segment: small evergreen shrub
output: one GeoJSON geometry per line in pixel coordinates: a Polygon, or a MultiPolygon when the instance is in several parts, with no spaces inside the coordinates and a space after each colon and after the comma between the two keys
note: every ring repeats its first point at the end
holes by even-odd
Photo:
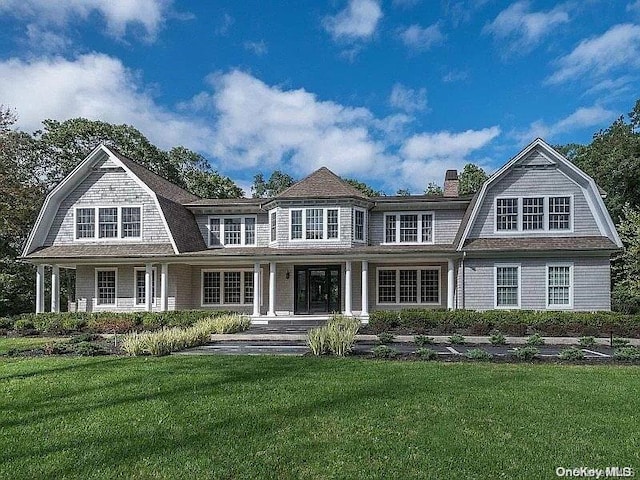
{"type": "Polygon", "coordinates": [[[395,337],[393,334],[384,332],[383,333],[379,333],[377,336],[378,340],[378,343],[383,344],[388,344],[392,343],[395,337]]]}
{"type": "Polygon", "coordinates": [[[499,331],[497,331],[491,334],[490,339],[489,339],[491,344],[496,346],[501,345],[505,345],[506,343],[506,336],[499,331]]]}
{"type": "Polygon", "coordinates": [[[629,340],[622,338],[613,338],[611,342],[611,347],[614,348],[620,348],[629,346],[630,343],[629,340]]]}
{"type": "Polygon", "coordinates": [[[379,345],[372,348],[371,352],[375,358],[394,358],[399,355],[399,351],[395,348],[390,347],[386,345],[379,345]]]}
{"type": "Polygon", "coordinates": [[[104,348],[99,345],[87,341],[83,341],[73,345],[70,352],[80,356],[95,356],[104,355],[108,353],[104,348]]]}
{"type": "Polygon", "coordinates": [[[526,341],[526,345],[531,346],[541,346],[545,344],[545,342],[541,335],[537,333],[536,333],[528,337],[526,341]]]}
{"type": "Polygon", "coordinates": [[[493,355],[489,352],[481,348],[475,348],[467,350],[464,355],[468,358],[475,360],[481,360],[485,361],[493,358],[493,355]]]}
{"type": "Polygon", "coordinates": [[[425,347],[423,346],[434,344],[434,338],[432,337],[427,336],[423,335],[415,335],[414,340],[415,344],[419,347],[425,347]]]}
{"type": "Polygon", "coordinates": [[[576,361],[584,359],[584,352],[579,348],[574,347],[570,347],[561,350],[559,356],[562,360],[576,361]]]}
{"type": "Polygon", "coordinates": [[[435,360],[438,356],[436,351],[432,349],[423,347],[424,348],[421,348],[417,349],[415,353],[422,359],[425,360],[435,360]]]}
{"type": "Polygon", "coordinates": [[[629,346],[625,346],[619,348],[615,350],[613,356],[615,360],[626,362],[640,362],[640,348],[629,346]]]}
{"type": "Polygon", "coordinates": [[[25,318],[21,318],[17,320],[16,320],[14,324],[14,329],[22,332],[34,329],[34,325],[31,319],[25,318]]]}
{"type": "Polygon", "coordinates": [[[448,339],[451,344],[456,345],[464,345],[465,341],[465,337],[459,334],[453,334],[448,339]]]}
{"type": "Polygon", "coordinates": [[[513,354],[514,357],[519,360],[530,361],[534,359],[539,353],[539,349],[534,346],[525,346],[523,347],[519,347],[514,349],[513,354]]]}
{"type": "Polygon", "coordinates": [[[594,337],[592,336],[584,336],[579,339],[579,345],[584,348],[588,348],[597,346],[596,345],[596,341],[594,337]]]}
{"type": "Polygon", "coordinates": [[[6,330],[13,328],[14,321],[11,318],[7,317],[0,317],[0,329],[8,329],[6,330]]]}

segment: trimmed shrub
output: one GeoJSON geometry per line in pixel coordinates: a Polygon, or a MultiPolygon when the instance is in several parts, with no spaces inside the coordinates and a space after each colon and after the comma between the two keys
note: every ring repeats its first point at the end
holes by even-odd
{"type": "Polygon", "coordinates": [[[565,360],[575,361],[584,359],[584,352],[580,348],[574,347],[570,347],[561,350],[559,355],[560,359],[565,360]]]}
{"type": "Polygon", "coordinates": [[[432,337],[427,336],[423,335],[417,335],[414,337],[414,341],[417,346],[422,347],[433,344],[434,342],[434,338],[432,337]]]}
{"type": "Polygon", "coordinates": [[[531,346],[541,346],[545,344],[544,340],[540,335],[536,333],[527,338],[526,343],[526,345],[531,346]]]}
{"type": "Polygon", "coordinates": [[[376,332],[380,332],[396,330],[400,325],[398,312],[392,311],[375,311],[370,313],[369,326],[376,332]]]}
{"type": "Polygon", "coordinates": [[[394,358],[399,355],[399,351],[397,349],[390,347],[386,345],[378,345],[371,350],[372,355],[376,358],[394,358]]]}
{"type": "Polygon", "coordinates": [[[432,349],[428,348],[420,348],[415,352],[421,359],[426,360],[435,360],[438,356],[436,351],[432,349]]]}
{"type": "Polygon", "coordinates": [[[458,345],[463,345],[465,342],[465,337],[459,334],[453,334],[448,339],[451,344],[458,345]]]}
{"type": "Polygon", "coordinates": [[[132,331],[136,326],[135,320],[128,315],[110,314],[112,315],[97,315],[88,322],[88,327],[90,331],[98,333],[127,333],[132,331]]]}
{"type": "Polygon", "coordinates": [[[621,361],[628,362],[636,362],[640,361],[640,348],[629,346],[619,348],[614,351],[614,359],[621,361]]]}
{"type": "Polygon", "coordinates": [[[467,358],[475,360],[484,360],[484,361],[492,359],[493,355],[489,352],[481,348],[474,348],[466,351],[464,355],[467,358]]]}
{"type": "Polygon", "coordinates": [[[384,332],[383,333],[379,333],[377,336],[378,340],[378,343],[383,344],[388,344],[392,343],[395,337],[393,334],[384,332]]]}
{"type": "Polygon", "coordinates": [[[629,346],[630,343],[629,340],[621,338],[613,338],[611,342],[611,347],[614,348],[620,348],[629,346]]]}
{"type": "Polygon", "coordinates": [[[72,344],[80,343],[85,342],[89,342],[97,340],[101,338],[99,335],[89,333],[85,333],[83,334],[75,335],[67,340],[67,343],[72,344]]]}
{"type": "Polygon", "coordinates": [[[496,346],[501,345],[505,345],[506,343],[506,339],[505,335],[498,331],[497,331],[493,333],[492,334],[489,339],[491,344],[496,346]]]}
{"type": "Polygon", "coordinates": [[[14,329],[18,331],[25,331],[32,330],[34,329],[34,325],[31,319],[25,318],[20,318],[14,322],[14,329]]]}
{"type": "Polygon", "coordinates": [[[104,355],[108,353],[104,348],[99,345],[90,342],[84,341],[73,345],[70,352],[80,356],[95,356],[104,355]]]}
{"type": "Polygon", "coordinates": [[[579,345],[584,348],[588,348],[596,346],[596,341],[594,337],[592,336],[584,336],[579,339],[579,345]]]}
{"type": "Polygon", "coordinates": [[[534,359],[539,353],[539,349],[533,346],[525,346],[523,347],[519,347],[514,349],[513,354],[514,357],[519,360],[530,361],[534,359]]]}
{"type": "Polygon", "coordinates": [[[0,317],[0,329],[9,329],[13,328],[14,321],[11,318],[7,317],[0,317]]]}

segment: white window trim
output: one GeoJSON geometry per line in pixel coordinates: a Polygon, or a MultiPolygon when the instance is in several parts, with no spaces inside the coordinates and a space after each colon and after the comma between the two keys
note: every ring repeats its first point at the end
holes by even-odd
{"type": "Polygon", "coordinates": [[[542,195],[533,194],[531,195],[513,196],[507,195],[495,196],[493,204],[493,232],[497,235],[547,235],[556,233],[563,234],[574,233],[575,205],[574,194],[564,194],[542,195]],[[570,197],[570,229],[549,229],[549,198],[570,197]],[[535,230],[523,230],[523,198],[543,198],[543,229],[535,230]],[[498,223],[497,204],[498,199],[518,199],[518,209],[517,230],[499,230],[497,227],[498,223]]]}
{"type": "Polygon", "coordinates": [[[144,205],[100,205],[96,206],[92,205],[76,205],[73,210],[74,238],[74,242],[98,241],[99,242],[118,242],[141,241],[144,224],[143,216],[144,212],[144,205]],[[118,237],[109,237],[103,238],[99,237],[99,210],[107,208],[118,208],[118,237]],[[122,208],[140,208],[140,236],[134,237],[123,237],[122,218],[122,208]],[[78,238],[77,223],[77,209],[94,209],[94,236],[78,238]]]}
{"type": "MultiPolygon", "coordinates": [[[[253,301],[246,303],[245,298],[244,282],[247,275],[253,283],[253,270],[250,268],[226,268],[222,269],[216,268],[211,269],[205,268],[201,269],[200,282],[200,290],[201,298],[200,307],[244,307],[253,305],[253,301]],[[241,303],[224,303],[224,272],[241,272],[241,303]],[[204,303],[204,272],[220,272],[220,303],[204,303]]],[[[261,267],[260,272],[260,293],[263,293],[263,270],[261,267]]],[[[263,306],[263,295],[260,295],[260,306],[263,306]]],[[[254,295],[256,293],[254,287],[254,295]]]]}
{"type": "MultiPolygon", "coordinates": [[[[146,267],[134,267],[134,271],[133,282],[134,286],[133,291],[134,306],[145,306],[146,301],[139,303],[137,297],[137,272],[141,271],[146,273],[146,267]]],[[[158,288],[158,283],[159,279],[157,273],[157,267],[152,267],[153,275],[155,275],[155,292],[152,292],[152,305],[156,307],[156,299],[158,288]]],[[[152,289],[153,287],[153,279],[152,281],[152,289]]]]}
{"type": "Polygon", "coordinates": [[[353,242],[360,243],[367,243],[368,219],[367,210],[363,208],[354,207],[352,213],[353,217],[352,228],[352,234],[353,242]],[[356,219],[356,211],[363,212],[363,239],[356,239],[355,235],[356,219]]]}
{"type": "Polygon", "coordinates": [[[384,212],[383,221],[383,241],[380,245],[428,245],[435,244],[435,232],[436,216],[434,211],[399,211],[395,212],[384,212]],[[420,240],[422,239],[422,215],[432,215],[431,238],[431,242],[425,242],[421,241],[413,242],[400,242],[400,215],[417,215],[418,224],[417,227],[417,235],[420,240]],[[396,215],[396,222],[395,227],[396,233],[394,242],[386,242],[386,233],[387,217],[396,215]]]}
{"type": "Polygon", "coordinates": [[[94,279],[94,306],[102,308],[118,308],[118,267],[101,267],[95,268],[94,279]],[[99,303],[98,288],[98,272],[104,272],[106,271],[111,271],[115,272],[115,300],[113,304],[107,303],[99,303]]]}
{"type": "Polygon", "coordinates": [[[245,247],[256,247],[258,242],[258,226],[257,215],[209,215],[207,218],[207,222],[206,226],[207,230],[207,243],[209,248],[214,247],[236,248],[245,247]],[[224,219],[231,219],[233,218],[237,218],[241,219],[241,244],[224,244],[224,219]],[[246,226],[245,222],[246,218],[253,218],[255,227],[254,236],[254,244],[246,244],[246,226]],[[220,229],[219,233],[220,239],[220,244],[215,244],[211,243],[211,219],[219,219],[220,223],[220,229]]]}
{"type": "Polygon", "coordinates": [[[494,305],[494,309],[509,310],[521,309],[522,278],[522,268],[520,263],[498,263],[494,265],[494,305]],[[518,268],[518,288],[517,305],[498,306],[498,298],[497,294],[498,290],[497,279],[497,272],[498,268],[518,268]]]}
{"type": "Polygon", "coordinates": [[[401,306],[405,305],[412,306],[421,306],[428,305],[433,306],[442,305],[442,283],[441,266],[386,266],[382,267],[376,267],[376,283],[375,300],[377,306],[401,306]],[[438,270],[438,302],[423,302],[419,301],[415,303],[400,302],[400,270],[413,270],[418,271],[417,280],[417,298],[421,300],[421,271],[426,270],[438,270]],[[395,271],[396,277],[396,302],[379,302],[379,271],[395,271]]]}
{"type": "Polygon", "coordinates": [[[288,240],[293,243],[302,242],[316,242],[331,243],[340,242],[342,230],[341,227],[341,208],[337,206],[321,207],[307,206],[302,207],[293,207],[289,208],[288,235],[288,240]],[[312,209],[323,210],[323,239],[306,239],[306,228],[307,210],[312,209]],[[330,210],[337,210],[338,216],[338,234],[336,238],[327,238],[328,228],[328,218],[327,211],[330,210]],[[292,211],[298,211],[298,210],[302,211],[302,238],[298,239],[292,238],[292,211]]]}
{"type": "Polygon", "coordinates": [[[273,244],[277,243],[278,237],[278,230],[277,232],[278,224],[278,220],[277,209],[273,209],[268,212],[269,230],[269,244],[273,244]],[[273,240],[271,237],[272,227],[273,229],[274,224],[272,220],[272,216],[276,217],[275,218],[275,225],[276,229],[275,233],[275,237],[273,240]]]}
{"type": "Polygon", "coordinates": [[[546,264],[545,271],[545,297],[546,309],[551,310],[569,310],[573,309],[574,299],[573,300],[574,292],[574,265],[572,262],[556,263],[552,262],[546,264]],[[549,305],[549,267],[569,267],[569,305],[549,305]]]}

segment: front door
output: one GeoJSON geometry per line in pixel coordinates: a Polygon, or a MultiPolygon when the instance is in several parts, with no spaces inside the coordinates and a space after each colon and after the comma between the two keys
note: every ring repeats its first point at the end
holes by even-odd
{"type": "Polygon", "coordinates": [[[320,314],[340,311],[340,266],[304,266],[294,267],[295,283],[294,287],[295,291],[294,299],[295,297],[294,314],[320,314]]]}

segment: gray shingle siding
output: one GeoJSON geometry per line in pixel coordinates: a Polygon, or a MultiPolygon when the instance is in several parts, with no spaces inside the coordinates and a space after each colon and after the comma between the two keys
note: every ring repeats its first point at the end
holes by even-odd
{"type": "MultiPolygon", "coordinates": [[[[426,207],[424,208],[417,208],[411,211],[419,211],[432,212],[434,217],[434,243],[439,244],[451,244],[453,241],[460,226],[465,211],[462,209],[442,209],[434,210],[426,207]]],[[[384,216],[385,212],[379,211],[373,211],[369,213],[369,224],[370,244],[377,245],[384,243],[385,238],[384,225],[384,216]]],[[[388,210],[391,212],[396,210],[388,210]]]]}
{"type": "Polygon", "coordinates": [[[610,310],[610,270],[608,257],[573,257],[563,256],[540,259],[523,258],[519,257],[494,259],[466,259],[464,269],[464,276],[465,286],[464,299],[460,299],[458,304],[460,308],[479,310],[486,310],[495,308],[495,292],[494,265],[499,264],[519,264],[521,269],[521,309],[546,310],[546,264],[551,263],[573,263],[573,276],[574,280],[573,295],[573,310],[591,311],[600,310],[610,310]]]}
{"type": "MultiPolygon", "coordinates": [[[[512,170],[488,189],[486,196],[470,233],[469,238],[505,236],[532,236],[526,232],[504,234],[504,233],[494,231],[495,217],[494,201],[497,197],[508,196],[554,196],[573,195],[574,231],[570,232],[555,231],[546,233],[547,236],[582,236],[601,235],[595,220],[581,188],[556,168],[535,169],[525,168],[517,168],[512,170]]],[[[536,234],[537,236],[546,234],[536,234]]]]}
{"type": "MultiPolygon", "coordinates": [[[[151,196],[122,170],[102,170],[98,169],[90,173],[80,185],[62,201],[45,242],[45,246],[75,243],[94,243],[90,240],[75,241],[74,211],[76,207],[143,205],[142,238],[143,243],[166,243],[170,241],[161,217],[151,196]]],[[[110,243],[123,243],[115,240],[110,243]]],[[[102,239],[100,243],[105,244],[102,239]]]]}

